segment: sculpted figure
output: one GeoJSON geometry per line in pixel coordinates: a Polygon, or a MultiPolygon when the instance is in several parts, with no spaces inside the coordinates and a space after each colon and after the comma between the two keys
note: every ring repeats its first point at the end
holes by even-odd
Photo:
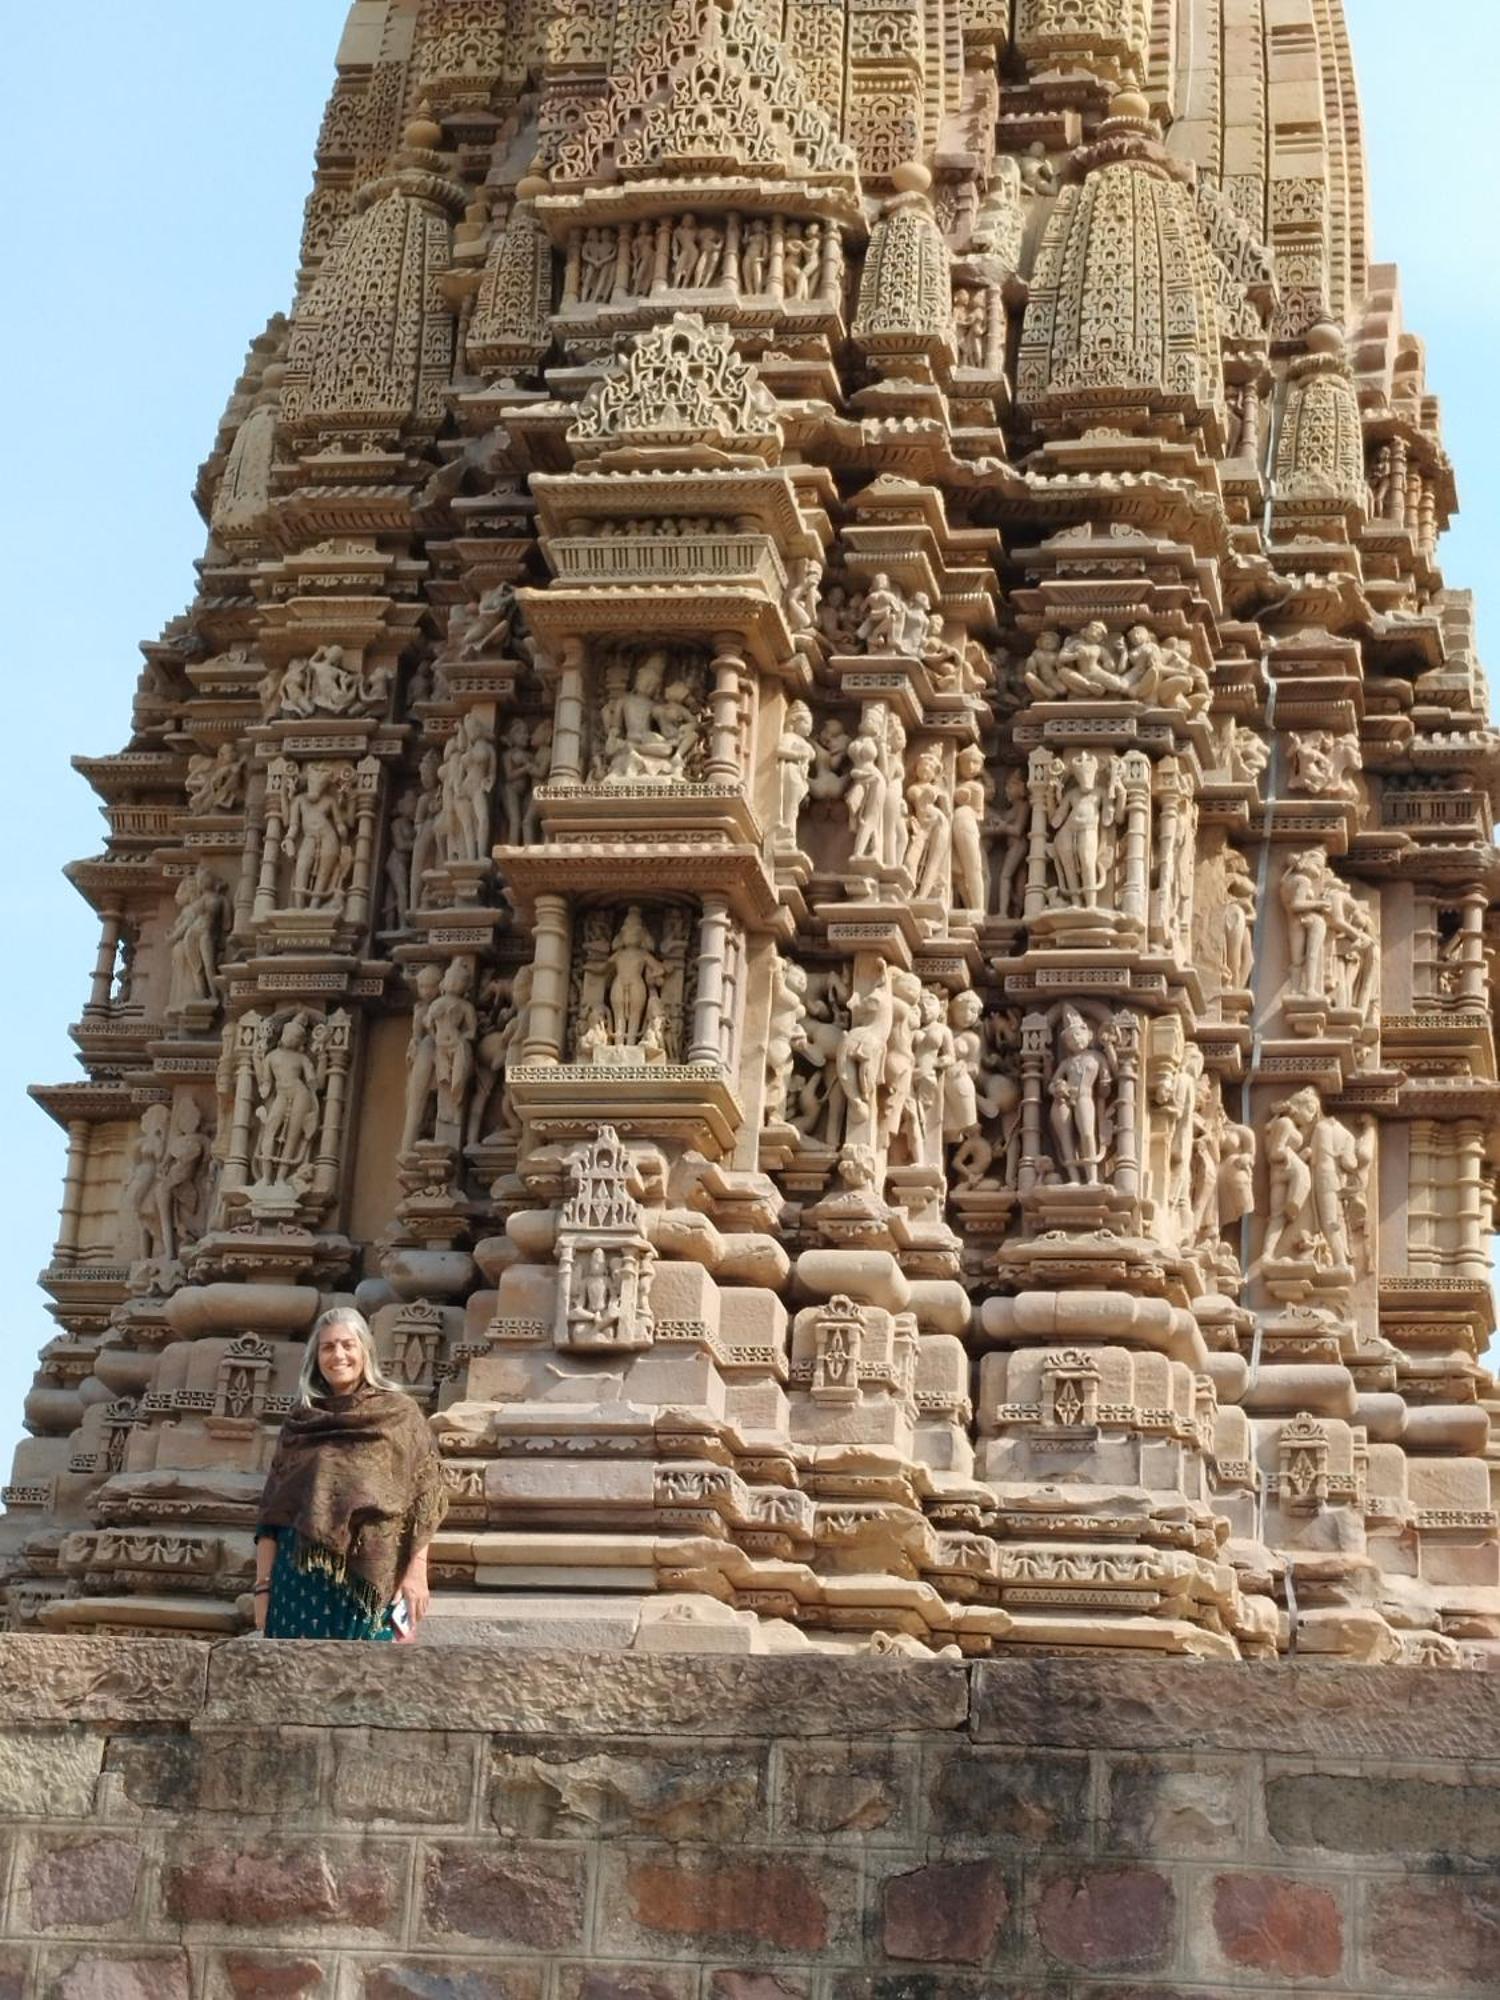
{"type": "Polygon", "coordinates": [[[1092,751],[1076,750],[1054,761],[1048,789],[1048,816],[1059,896],[1063,902],[1087,908],[1100,906],[1106,882],[1104,837],[1124,816],[1123,783],[1112,758],[1106,768],[1092,751]]]}
{"type": "Polygon", "coordinates": [[[419,807],[419,793],[416,785],[409,785],[397,796],[388,829],[386,857],[384,862],[385,892],[382,913],[382,927],[389,930],[405,929],[408,916],[412,858],[416,837],[416,818],[419,807]]]}
{"type": "Polygon", "coordinates": [[[469,960],[455,957],[443,973],[438,993],[427,1007],[426,1028],[431,1038],[437,1126],[440,1137],[446,1131],[456,1132],[461,1128],[467,1092],[474,1070],[474,1045],[479,1025],[476,1010],[468,996],[473,977],[469,960]]]}
{"type": "Polygon", "coordinates": [[[1287,942],[1290,992],[1299,997],[1318,999],[1327,998],[1327,946],[1332,913],[1332,885],[1325,853],[1318,847],[1295,854],[1283,869],[1278,894],[1287,920],[1287,942]]]}
{"type": "Polygon", "coordinates": [[[301,909],[324,909],[340,907],[353,861],[351,842],[353,824],[346,797],[349,768],[316,763],[304,767],[301,788],[294,794],[282,841],[282,853],[293,860],[292,906],[301,909]]]}
{"type": "Polygon", "coordinates": [[[879,1089],[886,1072],[887,1046],[891,1038],[894,1010],[891,982],[887,976],[866,991],[853,994],[849,1002],[849,1026],[838,1047],[836,1059],[837,1078],[848,1113],[848,1128],[867,1135],[873,1130],[879,1089]]]}
{"type": "Polygon", "coordinates": [[[189,811],[195,814],[232,811],[239,805],[243,793],[245,759],[232,742],[220,743],[212,759],[199,753],[190,758],[186,788],[189,811]]]}
{"type": "Polygon", "coordinates": [[[814,800],[824,801],[838,798],[844,795],[850,738],[838,716],[829,715],[819,724],[814,742],[815,759],[809,786],[809,794],[814,800]]]}
{"type": "Polygon", "coordinates": [[[945,1124],[946,1081],[957,1068],[956,1042],[940,992],[924,985],[921,991],[912,1043],[913,1062],[912,1121],[919,1141],[912,1156],[925,1165],[941,1166],[945,1124]]]}
{"type": "Polygon", "coordinates": [[[654,938],[646,927],[639,906],[631,905],[613,938],[609,962],[608,1009],[611,1039],[616,1046],[639,1044],[646,1022],[652,994],[660,998],[667,968],[656,954],[654,938]]]}
{"type": "Polygon", "coordinates": [[[955,763],[956,781],[953,793],[951,831],[952,865],[952,898],[955,909],[983,914],[989,901],[982,827],[986,804],[983,750],[971,743],[958,751],[955,763]]]}
{"type": "Polygon", "coordinates": [[[220,949],[229,921],[229,905],[218,879],[203,865],[180,884],[175,897],[176,915],[168,936],[171,949],[171,975],[169,1008],[175,1010],[191,1002],[216,999],[220,949]]]}
{"type": "Polygon", "coordinates": [[[747,221],[741,239],[741,280],[743,293],[752,296],[762,294],[767,290],[770,252],[770,240],[768,226],[764,218],[756,216],[747,221]]]}
{"type": "Polygon", "coordinates": [[[844,1133],[845,1099],[838,1071],[838,1058],[844,1044],[847,1025],[844,1012],[847,989],[839,973],[814,974],[808,981],[808,998],[802,1026],[804,1039],[797,1061],[806,1071],[791,1111],[791,1123],[809,1139],[834,1149],[840,1145],[844,1133]]]}
{"type": "Polygon", "coordinates": [[[119,1255],[126,1264],[169,1257],[170,1226],[163,1211],[163,1182],[170,1122],[170,1107],[161,1103],[149,1105],[142,1114],[129,1169],[120,1197],[119,1255]]]}
{"type": "Polygon", "coordinates": [[[1266,1158],[1269,1170],[1269,1206],[1262,1256],[1268,1261],[1299,1257],[1310,1248],[1304,1225],[1312,1182],[1310,1165],[1303,1151],[1321,1109],[1317,1098],[1308,1088],[1277,1104],[1265,1129],[1266,1158]]]}
{"type": "Polygon", "coordinates": [[[1024,770],[1011,766],[1004,782],[1003,803],[995,817],[994,831],[1002,844],[1000,866],[995,877],[994,914],[1007,919],[1017,916],[1028,850],[1031,811],[1029,790],[1024,770]]]}
{"type": "Polygon", "coordinates": [[[789,624],[794,634],[816,631],[818,625],[820,588],[823,574],[823,565],[817,558],[804,557],[797,560],[786,598],[786,608],[789,624]]]}
{"type": "Polygon", "coordinates": [[[1109,1093],[1113,1083],[1113,1065],[1105,1049],[1097,1045],[1090,1024],[1072,1007],[1064,1007],[1057,1035],[1058,1057],[1048,1087],[1051,1104],[1049,1120],[1055,1144],[1057,1162],[1067,1182],[1097,1186],[1101,1180],[1109,1127],[1109,1093]]]}
{"type": "Polygon", "coordinates": [[[613,290],[616,250],[613,232],[603,227],[591,227],[585,231],[580,246],[579,295],[581,302],[592,303],[607,300],[613,290]]]}
{"type": "Polygon", "coordinates": [[[633,296],[646,298],[652,290],[655,273],[657,234],[655,223],[642,221],[636,225],[631,241],[630,255],[629,288],[633,296]]]}
{"type": "Polygon", "coordinates": [[[849,742],[847,752],[846,802],[854,837],[852,859],[869,858],[879,861],[882,855],[887,783],[881,767],[880,745],[873,736],[862,733],[849,742]]]}
{"type": "Polygon", "coordinates": [[[444,975],[441,966],[427,963],[418,967],[414,981],[415,997],[406,1056],[407,1069],[403,1128],[399,1151],[405,1155],[422,1137],[434,1088],[437,1052],[430,1016],[441,989],[444,975]]]}
{"type": "Polygon", "coordinates": [[[1228,988],[1244,991],[1250,989],[1253,973],[1253,940],[1256,892],[1247,862],[1237,849],[1226,849],[1224,859],[1223,983],[1228,988]]]}
{"type": "Polygon", "coordinates": [[[530,769],[526,800],[522,816],[521,841],[523,845],[535,845],[542,837],[541,811],[536,788],[548,779],[551,767],[554,726],[548,717],[533,723],[530,740],[530,769]]]}
{"type": "Polygon", "coordinates": [[[525,717],[515,717],[507,726],[499,762],[501,807],[504,819],[503,845],[512,846],[523,844],[526,813],[533,781],[532,727],[525,717]]]}
{"type": "Polygon", "coordinates": [[[915,1163],[921,1160],[921,1133],[915,1102],[916,1036],[922,989],[915,974],[896,969],[889,976],[888,1024],[878,1082],[883,1085],[883,1100],[879,1108],[878,1131],[882,1147],[888,1150],[899,1138],[905,1141],[907,1158],[915,1163]]]}
{"type": "Polygon", "coordinates": [[[484,653],[501,651],[509,643],[518,610],[512,585],[503,582],[493,586],[483,594],[477,606],[465,616],[457,657],[465,660],[478,658],[484,653]]]}
{"type": "Polygon", "coordinates": [[[807,975],[801,964],[780,954],[775,961],[770,1017],[767,1030],[766,1081],[764,1118],[767,1125],[785,1120],[795,1057],[809,1046],[803,1022],[807,999],[807,975]]]}
{"type": "Polygon", "coordinates": [[[308,1053],[309,1025],[306,1015],[298,1011],[285,1020],[272,1041],[273,1015],[265,1024],[253,1054],[258,1098],[256,1114],[260,1129],[254,1155],[256,1179],[263,1185],[296,1184],[309,1171],[318,1128],[320,1091],[323,1081],[320,1064],[308,1053]]]}
{"type": "Polygon", "coordinates": [[[681,289],[687,288],[692,284],[699,253],[698,232],[695,216],[691,213],[686,213],[678,219],[672,230],[670,240],[670,281],[674,288],[681,289]]]}
{"type": "Polygon", "coordinates": [[[905,793],[905,726],[895,712],[883,703],[868,703],[862,727],[873,736],[879,746],[880,767],[885,781],[884,808],[880,858],[886,867],[897,867],[905,860],[911,832],[905,793]]]}
{"type": "Polygon", "coordinates": [[[606,699],[600,710],[605,731],[604,750],[605,776],[619,781],[645,777],[676,778],[683,776],[689,752],[697,745],[699,712],[689,698],[691,691],[687,682],[679,679],[667,685],[668,657],[660,650],[649,653],[633,668],[606,678],[606,699]]]}
{"type": "MultiPolygon", "coordinates": [[[[524,1032],[533,974],[530,965],[519,968],[509,983],[494,973],[485,981],[480,1000],[480,1031],[475,1042],[475,1080],[469,1108],[466,1143],[471,1145],[494,1135],[487,1127],[489,1109],[513,1052],[518,1051],[524,1032]]],[[[500,1123],[507,1131],[519,1131],[519,1122],[507,1096],[501,1096],[500,1123]]]]}
{"type": "Polygon", "coordinates": [[[441,808],[441,762],[439,753],[433,748],[423,754],[419,768],[417,798],[414,818],[407,908],[420,907],[423,875],[438,859],[439,819],[441,808]]]}
{"type": "Polygon", "coordinates": [[[1290,768],[1289,790],[1315,796],[1359,797],[1353,775],[1359,768],[1359,740],[1351,733],[1336,734],[1326,730],[1288,733],[1287,744],[1290,768]]]}
{"type": "Polygon", "coordinates": [[[796,847],[798,824],[818,757],[812,742],[813,719],[808,705],[799,699],[788,704],[784,727],[778,742],[778,795],[777,840],[787,847],[796,847]]]}
{"type": "Polygon", "coordinates": [[[1062,645],[1062,634],[1055,630],[1045,630],[1038,635],[1036,643],[1022,670],[1022,679],[1029,692],[1038,700],[1050,701],[1062,698],[1067,691],[1060,675],[1062,645]]]}
{"type": "Polygon", "coordinates": [[[917,901],[947,901],[949,886],[949,860],[952,832],[949,801],[942,780],[942,751],[934,746],[923,749],[914,761],[912,778],[905,789],[910,818],[904,863],[912,882],[912,893],[917,901]]]}
{"type": "Polygon", "coordinates": [[[870,654],[889,654],[901,652],[907,606],[904,597],[883,572],[874,576],[864,604],[863,614],[855,630],[855,637],[870,654]]]}
{"type": "Polygon", "coordinates": [[[439,775],[440,807],[438,817],[438,835],[444,862],[473,862],[488,859],[490,797],[495,785],[496,761],[492,729],[480,711],[468,710],[444,749],[439,775]]]}
{"type": "Polygon", "coordinates": [[[1246,725],[1236,725],[1233,738],[1235,759],[1241,775],[1259,790],[1260,779],[1270,760],[1270,749],[1264,739],[1253,729],[1246,725]]]}

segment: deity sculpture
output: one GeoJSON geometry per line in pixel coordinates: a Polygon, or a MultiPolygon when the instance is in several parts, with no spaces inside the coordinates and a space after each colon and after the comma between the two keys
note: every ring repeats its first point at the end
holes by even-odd
{"type": "Polygon", "coordinates": [[[798,824],[818,760],[818,752],[813,743],[813,720],[811,710],[803,700],[789,702],[777,752],[778,782],[778,806],[775,838],[778,844],[791,848],[796,846],[798,824]]]}
{"type": "Polygon", "coordinates": [[[260,1026],[252,1056],[256,1091],[255,1117],[260,1129],[252,1154],[256,1181],[263,1186],[289,1185],[297,1189],[309,1178],[321,1112],[320,1096],[326,1076],[321,1037],[311,1016],[301,1009],[285,1017],[269,1016],[260,1026]]]}
{"type": "Polygon", "coordinates": [[[302,768],[300,788],[294,791],[282,842],[282,853],[292,860],[291,900],[293,908],[320,910],[341,908],[354,861],[352,843],[353,821],[349,803],[352,766],[313,763],[302,768]]]}
{"type": "Polygon", "coordinates": [[[171,980],[169,1010],[175,1011],[190,1003],[216,1000],[220,952],[230,919],[229,903],[218,880],[208,868],[201,865],[179,885],[175,899],[176,914],[168,935],[171,952],[171,980]]]}
{"type": "Polygon", "coordinates": [[[1076,1184],[1097,1185],[1100,1181],[1112,1131],[1112,1103],[1115,1069],[1110,1049],[1076,1008],[1064,1007],[1057,1030],[1057,1056],[1047,1088],[1050,1099],[1049,1123],[1054,1142],[1056,1162],[1065,1180],[1076,1184]]]}

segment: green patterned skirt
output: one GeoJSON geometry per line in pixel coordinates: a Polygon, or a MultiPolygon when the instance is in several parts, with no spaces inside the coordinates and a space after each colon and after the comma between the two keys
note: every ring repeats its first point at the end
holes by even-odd
{"type": "Polygon", "coordinates": [[[294,1558],[296,1536],[288,1529],[261,1529],[259,1534],[274,1536],[277,1549],[271,1573],[265,1632],[267,1638],[358,1640],[392,1643],[396,1637],[388,1606],[374,1617],[356,1590],[319,1569],[300,1569],[294,1558]]]}

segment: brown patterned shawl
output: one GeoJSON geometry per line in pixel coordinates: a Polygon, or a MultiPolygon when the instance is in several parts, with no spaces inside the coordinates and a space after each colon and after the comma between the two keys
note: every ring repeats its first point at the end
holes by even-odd
{"type": "Polygon", "coordinates": [[[290,1528],[296,1536],[294,1559],[301,1570],[322,1570],[354,1591],[372,1615],[378,1615],[392,1600],[413,1551],[426,1545],[442,1520],[448,1502],[440,1461],[423,1413],[407,1395],[362,1384],[348,1394],[312,1407],[294,1409],[283,1424],[256,1518],[265,1527],[290,1528]]]}

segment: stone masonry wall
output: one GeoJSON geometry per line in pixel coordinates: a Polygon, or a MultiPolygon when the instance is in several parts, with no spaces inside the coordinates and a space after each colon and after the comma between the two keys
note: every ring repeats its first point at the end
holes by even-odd
{"type": "Polygon", "coordinates": [[[2,2000],[774,2000],[1126,2000],[1239,1994],[1494,1995],[1500,1960],[1500,1688],[1492,1678],[1425,1670],[1068,1660],[1001,1663],[588,1657],[455,1647],[390,1652],[316,1645],[0,1638],[0,1859],[9,1880],[0,1968],[2,2000]]]}

